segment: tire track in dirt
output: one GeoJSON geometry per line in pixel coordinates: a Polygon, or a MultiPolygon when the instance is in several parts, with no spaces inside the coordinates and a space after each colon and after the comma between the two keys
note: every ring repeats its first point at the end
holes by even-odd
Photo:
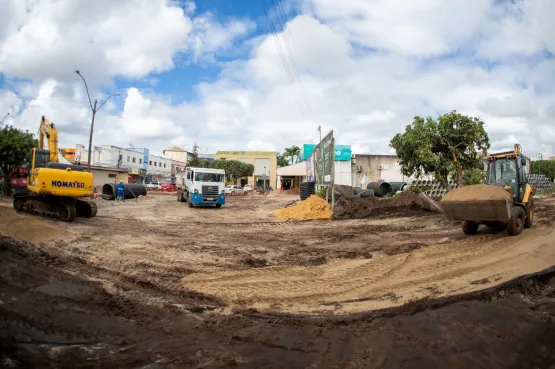
{"type": "Polygon", "coordinates": [[[555,265],[555,231],[550,228],[536,228],[516,237],[504,237],[500,234],[470,237],[458,242],[416,250],[409,254],[401,254],[371,259],[335,260],[327,264],[314,267],[274,267],[236,272],[193,274],[183,278],[186,288],[217,297],[229,304],[264,310],[274,310],[296,313],[350,313],[399,306],[411,301],[433,297],[447,296],[481,290],[525,274],[533,273],[555,265]],[[498,275],[495,281],[488,281],[492,275],[498,275]],[[471,282],[484,279],[484,283],[477,284],[471,282]]]}

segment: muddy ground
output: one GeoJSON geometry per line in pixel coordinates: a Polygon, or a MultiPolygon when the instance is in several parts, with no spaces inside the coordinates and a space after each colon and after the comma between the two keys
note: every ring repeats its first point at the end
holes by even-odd
{"type": "MultiPolygon", "coordinates": [[[[99,216],[69,224],[13,214],[6,201],[0,208],[0,220],[13,226],[1,228],[0,251],[0,367],[230,368],[549,368],[555,364],[555,272],[546,266],[555,251],[550,237],[555,219],[555,200],[536,200],[536,227],[505,243],[506,236],[484,228],[470,243],[457,224],[445,221],[440,214],[425,212],[407,218],[402,212],[381,214],[372,219],[326,221],[295,223],[277,221],[270,211],[292,200],[288,198],[233,198],[223,209],[190,209],[170,196],[161,195],[120,204],[99,200],[99,216]],[[387,266],[389,258],[428,260],[433,270],[440,264],[446,273],[407,279],[424,270],[405,262],[393,272],[385,271],[383,279],[403,281],[402,286],[419,284],[427,294],[395,304],[405,297],[400,287],[382,295],[391,303],[375,309],[345,309],[351,302],[338,293],[343,300],[324,312],[309,304],[306,312],[295,310],[277,299],[259,307],[236,291],[233,297],[221,292],[208,293],[189,281],[209,276],[221,279],[221,273],[237,273],[231,283],[252,273],[252,286],[267,281],[276,269],[303,271],[325,270],[326,279],[336,271],[337,263],[352,262],[368,265],[372,258],[387,266]],[[465,261],[460,263],[447,262],[457,251],[456,245],[462,245],[465,261]],[[467,266],[481,259],[486,244],[488,262],[471,270],[467,266]],[[466,281],[465,288],[441,294],[455,282],[466,281]],[[500,247],[499,260],[495,260],[494,247],[500,247]],[[476,270],[487,270],[486,279],[476,270]],[[49,230],[43,240],[40,229],[49,230]]],[[[349,274],[337,276],[356,286],[372,286],[371,280],[356,277],[359,269],[351,268],[349,274]]],[[[373,291],[361,289],[362,298],[373,291]]],[[[314,288],[303,279],[304,289],[314,288]]],[[[256,297],[265,296],[262,288],[256,297]]]]}

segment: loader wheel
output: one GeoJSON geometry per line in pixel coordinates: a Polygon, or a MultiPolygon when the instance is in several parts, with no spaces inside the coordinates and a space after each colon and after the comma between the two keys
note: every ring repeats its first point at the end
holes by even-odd
{"type": "Polygon", "coordinates": [[[468,235],[476,234],[478,230],[480,224],[474,221],[464,221],[462,225],[463,232],[468,235]]]}
{"type": "Polygon", "coordinates": [[[507,225],[507,231],[509,235],[514,236],[519,235],[523,230],[526,219],[525,211],[522,207],[516,206],[512,208],[511,217],[507,225]]]}
{"type": "Polygon", "coordinates": [[[526,213],[526,217],[524,225],[524,228],[530,228],[532,227],[534,215],[533,210],[533,197],[531,196],[529,201],[526,207],[525,206],[526,213]]]}

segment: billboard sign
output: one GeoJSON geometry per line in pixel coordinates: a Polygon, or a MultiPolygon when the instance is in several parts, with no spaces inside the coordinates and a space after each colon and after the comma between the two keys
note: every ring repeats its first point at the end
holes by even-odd
{"type": "Polygon", "coordinates": [[[316,175],[316,184],[319,185],[329,186],[333,184],[332,181],[333,168],[334,162],[332,158],[334,158],[333,137],[333,130],[329,134],[324,137],[314,150],[314,164],[316,175]]]}
{"type": "MultiPolygon", "coordinates": [[[[351,145],[335,145],[334,148],[335,153],[334,154],[334,161],[350,161],[352,156],[351,145]]],[[[308,161],[314,151],[316,144],[304,144],[302,150],[302,159],[308,161]]]]}

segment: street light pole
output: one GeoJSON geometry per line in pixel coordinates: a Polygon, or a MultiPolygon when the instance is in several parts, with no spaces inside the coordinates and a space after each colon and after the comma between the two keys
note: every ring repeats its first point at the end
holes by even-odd
{"type": "Polygon", "coordinates": [[[80,74],[79,70],[74,71],[81,77],[85,85],[86,90],[89,102],[92,112],[92,117],[91,124],[89,141],[88,158],[88,162],[87,167],[90,173],[91,169],[92,143],[94,127],[95,118],[96,114],[109,99],[114,96],[118,96],[122,95],[118,93],[110,95],[99,107],[98,104],[98,100],[95,98],[94,105],[92,104],[88,88],[86,81],[82,75],[80,74]]]}

